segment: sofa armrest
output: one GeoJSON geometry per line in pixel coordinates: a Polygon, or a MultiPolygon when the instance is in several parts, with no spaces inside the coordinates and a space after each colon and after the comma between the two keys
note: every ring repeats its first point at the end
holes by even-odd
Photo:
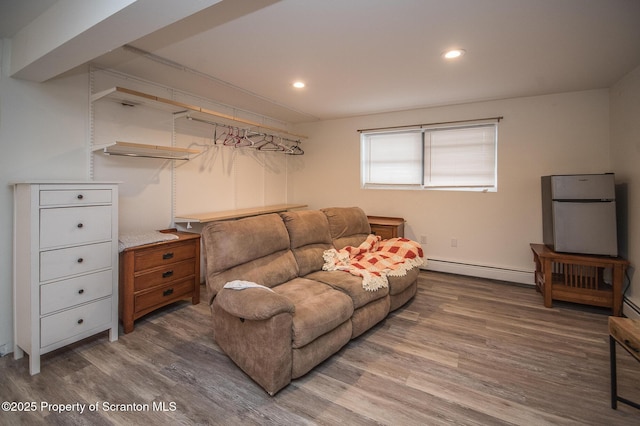
{"type": "Polygon", "coordinates": [[[265,289],[255,288],[247,288],[242,290],[222,289],[216,296],[218,306],[230,314],[237,317],[249,320],[265,320],[273,317],[281,313],[295,313],[295,308],[293,304],[290,300],[283,296],[265,289]]]}

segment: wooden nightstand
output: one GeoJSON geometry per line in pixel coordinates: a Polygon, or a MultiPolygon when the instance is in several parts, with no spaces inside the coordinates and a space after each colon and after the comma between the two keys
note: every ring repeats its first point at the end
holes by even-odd
{"type": "Polygon", "coordinates": [[[199,303],[200,291],[200,235],[195,233],[177,232],[169,232],[176,235],[179,239],[126,248],[120,255],[120,267],[119,306],[120,316],[125,334],[133,331],[135,320],[161,307],[179,300],[190,297],[194,305],[199,303]]]}
{"type": "Polygon", "coordinates": [[[383,239],[397,238],[404,237],[404,225],[405,221],[403,218],[372,216],[367,216],[371,229],[372,233],[379,236],[383,239]]]}

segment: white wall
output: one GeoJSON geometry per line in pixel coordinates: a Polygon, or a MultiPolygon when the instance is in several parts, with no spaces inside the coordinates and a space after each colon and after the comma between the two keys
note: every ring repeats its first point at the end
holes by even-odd
{"type": "Polygon", "coordinates": [[[88,134],[87,110],[88,106],[88,74],[69,75],[44,84],[26,82],[8,77],[8,40],[2,40],[0,46],[2,61],[0,65],[0,146],[1,150],[0,161],[0,354],[12,352],[13,318],[12,265],[13,217],[13,189],[10,183],[18,181],[40,179],[86,179],[87,174],[85,142],[88,134]]]}
{"type": "Polygon", "coordinates": [[[360,117],[300,125],[296,130],[311,136],[305,147],[305,167],[291,173],[294,202],[308,203],[312,208],[359,205],[370,215],[397,216],[406,218],[405,235],[419,241],[421,236],[426,236],[427,242],[425,249],[427,257],[447,262],[430,262],[432,268],[450,268],[452,272],[469,273],[529,283],[533,283],[533,263],[529,243],[542,241],[540,176],[551,174],[610,172],[609,147],[609,102],[607,89],[589,91],[458,105],[360,117]],[[362,190],[359,181],[359,129],[479,118],[505,116],[499,125],[498,160],[498,193],[483,193],[448,191],[382,190],[362,190]],[[452,266],[448,262],[468,264],[475,266],[452,266]],[[457,238],[457,248],[451,247],[451,238],[457,238]]]}
{"type": "MultiPolygon", "coordinates": [[[[640,225],[638,221],[640,209],[640,120],[640,66],[622,79],[611,88],[611,142],[612,164],[618,181],[626,186],[627,204],[627,226],[625,230],[626,253],[622,253],[632,263],[628,273],[632,279],[631,285],[625,296],[634,304],[640,308],[640,283],[634,273],[640,261],[640,225]]],[[[638,317],[638,313],[624,307],[624,315],[638,317]]]]}

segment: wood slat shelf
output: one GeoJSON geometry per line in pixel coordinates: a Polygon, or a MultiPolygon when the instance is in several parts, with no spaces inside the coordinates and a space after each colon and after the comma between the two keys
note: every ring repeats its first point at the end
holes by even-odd
{"type": "Polygon", "coordinates": [[[545,307],[552,307],[552,301],[557,300],[611,308],[613,316],[620,316],[622,312],[622,289],[625,271],[629,264],[627,260],[621,258],[590,255],[573,254],[556,252],[541,244],[531,244],[530,246],[534,256],[534,261],[536,268],[534,277],[536,288],[543,296],[545,307]],[[611,269],[611,283],[605,282],[603,275],[604,269],[611,269]]]}
{"type": "Polygon", "coordinates": [[[308,206],[305,204],[279,204],[277,205],[273,205],[260,207],[240,209],[216,212],[188,215],[177,217],[173,220],[177,223],[203,223],[240,218],[265,214],[282,212],[290,210],[304,208],[308,206]]]}

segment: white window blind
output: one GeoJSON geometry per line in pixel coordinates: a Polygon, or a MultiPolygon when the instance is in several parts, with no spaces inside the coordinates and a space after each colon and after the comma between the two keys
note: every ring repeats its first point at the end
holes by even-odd
{"type": "Polygon", "coordinates": [[[441,188],[446,187],[476,187],[487,188],[494,187],[496,183],[496,137],[495,124],[478,126],[458,128],[425,130],[425,163],[424,186],[429,187],[441,188]]]}
{"type": "Polygon", "coordinates": [[[421,131],[386,133],[369,135],[363,145],[365,160],[363,166],[364,178],[367,183],[375,185],[421,185],[423,172],[422,165],[422,136],[421,131]]]}
{"type": "Polygon", "coordinates": [[[463,125],[382,132],[363,132],[361,136],[361,163],[362,186],[366,188],[433,189],[458,189],[495,191],[497,184],[497,123],[475,123],[468,125],[463,125]]]}

